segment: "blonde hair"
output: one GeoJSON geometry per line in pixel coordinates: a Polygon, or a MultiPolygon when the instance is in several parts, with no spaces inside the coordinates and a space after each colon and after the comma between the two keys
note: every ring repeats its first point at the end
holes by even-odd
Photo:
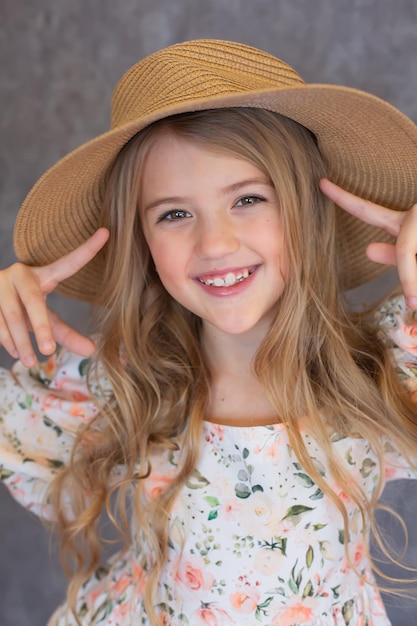
{"type": "Polygon", "coordinates": [[[283,229],[291,276],[280,299],[279,313],[255,358],[254,371],[287,430],[291,444],[301,464],[322,491],[331,498],[343,517],[346,547],[348,551],[349,521],[346,506],[319,472],[300,433],[300,420],[308,415],[308,429],[324,449],[332,476],[359,508],[365,533],[371,527],[380,541],[373,512],[382,489],[384,461],[383,438],[387,438],[411,462],[417,448],[417,418],[414,405],[397,378],[386,348],[364,316],[350,312],[343,298],[338,265],[343,237],[337,231],[334,205],[320,193],[318,182],[326,173],[314,136],[295,122],[266,110],[233,108],[184,114],[158,121],[134,137],[121,152],[109,176],[103,204],[102,224],[110,229],[110,239],[103,255],[105,268],[98,350],[89,378],[104,369],[113,393],[103,400],[98,417],[77,438],[70,466],[65,467],[52,486],[52,497],[58,512],[63,541],[63,554],[75,556],[75,568],[69,588],[69,604],[75,613],[76,597],[82,583],[99,565],[102,544],[97,525],[104,508],[129,545],[129,520],[132,510],[153,554],[153,561],[141,563],[147,571],[145,606],[152,623],[159,623],[153,607],[158,578],[167,556],[169,512],[177,495],[197,464],[211,376],[199,347],[200,321],[171,298],[160,283],[142,233],[137,205],[144,161],[155,140],[167,131],[209,148],[248,159],[268,175],[274,185],[282,212],[283,229]],[[371,499],[353,482],[338,458],[331,441],[334,434],[366,438],[380,461],[381,479],[371,499]],[[141,480],[149,475],[151,451],[155,446],[176,449],[180,442],[182,454],[177,476],[158,498],[145,503],[141,480]],[[68,516],[60,494],[70,494],[73,516],[68,516]],[[115,470],[123,466],[123,477],[115,479],[115,470]]]}

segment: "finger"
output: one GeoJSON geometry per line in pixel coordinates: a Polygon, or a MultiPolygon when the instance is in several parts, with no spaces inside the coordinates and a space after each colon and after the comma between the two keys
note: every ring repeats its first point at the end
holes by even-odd
{"type": "Polygon", "coordinates": [[[395,245],[393,244],[378,242],[374,242],[369,244],[366,250],[367,257],[372,261],[378,263],[387,265],[391,265],[395,266],[397,263],[396,256],[395,245]]]}
{"type": "Polygon", "coordinates": [[[40,283],[45,294],[48,294],[55,289],[60,282],[74,275],[90,261],[94,258],[94,257],[105,244],[109,236],[109,231],[105,228],[99,228],[92,236],[75,249],[49,265],[42,267],[34,268],[35,274],[39,277],[40,283]]]}
{"type": "Polygon", "coordinates": [[[320,184],[320,188],[324,194],[334,201],[337,205],[362,221],[366,223],[382,229],[395,237],[399,234],[404,216],[404,212],[399,211],[395,211],[363,199],[341,188],[327,179],[321,179],[320,184]]]}
{"type": "Polygon", "coordinates": [[[18,358],[19,354],[17,350],[16,346],[11,336],[4,318],[0,310],[0,345],[14,358],[18,358]]]}
{"type": "Polygon", "coordinates": [[[2,314],[5,330],[6,344],[11,345],[10,341],[14,344],[15,348],[13,356],[20,359],[26,367],[31,367],[36,363],[37,359],[30,338],[28,321],[23,312],[22,306],[18,302],[16,298],[12,301],[8,299],[3,307],[2,314]],[[10,337],[9,343],[7,339],[7,331],[10,337]]]}
{"type": "Polygon", "coordinates": [[[2,306],[5,319],[7,325],[16,345],[20,358],[24,360],[28,345],[32,343],[28,335],[31,329],[34,333],[36,342],[40,352],[46,355],[52,354],[55,350],[56,346],[49,320],[48,311],[44,295],[39,284],[39,280],[32,268],[27,267],[21,264],[15,264],[10,275],[10,281],[6,283],[2,297],[2,306]]]}
{"type": "Polygon", "coordinates": [[[64,322],[55,312],[49,310],[50,321],[54,336],[57,342],[64,347],[81,356],[89,357],[93,355],[96,349],[94,342],[89,338],[83,335],[64,322]]]}
{"type": "MultiPolygon", "coordinates": [[[[36,363],[36,356],[34,352],[29,333],[30,329],[30,323],[26,314],[26,309],[23,304],[15,284],[17,282],[22,288],[24,293],[30,293],[33,289],[33,282],[36,282],[30,269],[21,264],[17,263],[12,266],[7,270],[0,272],[1,313],[3,324],[3,334],[6,344],[11,346],[10,342],[13,342],[15,349],[15,357],[20,359],[28,368],[36,363]],[[10,339],[6,338],[8,333],[10,339]]],[[[39,293],[39,286],[37,286],[36,288],[39,293]]]]}
{"type": "Polygon", "coordinates": [[[412,308],[417,308],[417,264],[416,260],[417,246],[417,205],[414,205],[406,214],[397,241],[395,249],[396,253],[396,260],[399,277],[404,294],[408,305],[412,308]]]}

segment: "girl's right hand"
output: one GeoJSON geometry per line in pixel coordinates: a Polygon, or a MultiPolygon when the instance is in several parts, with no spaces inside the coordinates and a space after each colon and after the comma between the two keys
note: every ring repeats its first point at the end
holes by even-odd
{"type": "Polygon", "coordinates": [[[46,296],[52,292],[60,282],[73,275],[89,262],[106,243],[109,233],[107,229],[101,227],[87,240],[76,249],[51,264],[41,267],[30,267],[17,262],[5,270],[0,271],[0,343],[12,357],[20,359],[25,366],[30,367],[36,363],[36,357],[29,334],[33,332],[37,346],[42,355],[50,355],[56,350],[56,342],[82,356],[91,356],[95,350],[95,345],[90,339],[82,335],[68,325],[46,305],[46,296]]]}

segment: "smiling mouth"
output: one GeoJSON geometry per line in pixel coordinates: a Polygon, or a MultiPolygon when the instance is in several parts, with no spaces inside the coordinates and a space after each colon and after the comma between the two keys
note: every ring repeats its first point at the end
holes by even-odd
{"type": "Polygon", "coordinates": [[[206,278],[208,279],[199,278],[198,280],[202,283],[209,286],[220,287],[229,287],[242,282],[248,278],[253,272],[255,268],[245,269],[236,273],[232,272],[228,272],[224,277],[217,276],[213,278],[206,278]]]}

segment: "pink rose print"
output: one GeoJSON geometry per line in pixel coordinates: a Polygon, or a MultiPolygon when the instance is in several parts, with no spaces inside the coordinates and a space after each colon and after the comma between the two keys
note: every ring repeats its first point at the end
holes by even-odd
{"type": "Polygon", "coordinates": [[[214,580],[212,574],[208,572],[203,560],[199,557],[190,556],[187,560],[180,561],[176,576],[176,581],[188,590],[192,592],[203,590],[209,590],[212,588],[214,580]]]}
{"type": "Polygon", "coordinates": [[[317,605],[317,601],[313,598],[305,598],[304,600],[298,596],[294,596],[273,618],[271,624],[275,626],[293,626],[297,623],[297,626],[307,623],[314,619],[314,610],[317,605]]]}
{"type": "Polygon", "coordinates": [[[233,607],[236,611],[240,613],[247,614],[253,613],[256,609],[260,599],[260,595],[258,590],[252,587],[248,587],[241,591],[236,592],[230,596],[230,600],[233,607]]]}
{"type": "Polygon", "coordinates": [[[202,606],[195,612],[195,616],[199,619],[199,624],[207,626],[225,626],[236,623],[226,611],[222,609],[217,607],[213,604],[207,603],[202,603],[202,606]]]}

